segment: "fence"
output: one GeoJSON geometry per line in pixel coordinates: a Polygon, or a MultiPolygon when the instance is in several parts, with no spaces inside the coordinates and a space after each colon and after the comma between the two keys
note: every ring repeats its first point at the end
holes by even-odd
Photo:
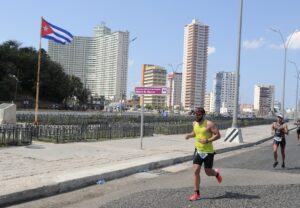
{"type": "MultiPolygon", "coordinates": [[[[97,141],[108,140],[118,138],[140,137],[140,121],[138,116],[106,116],[100,115],[94,116],[60,115],[56,116],[52,115],[45,115],[42,119],[41,125],[34,126],[36,125],[27,124],[23,126],[6,127],[0,128],[0,145],[14,145],[31,144],[32,139],[49,142],[60,143],[83,141],[97,141]],[[43,123],[49,122],[48,126],[43,123]]],[[[167,135],[174,134],[184,134],[192,131],[192,122],[195,118],[192,116],[183,116],[163,118],[159,116],[145,116],[144,132],[144,136],[151,136],[154,134],[163,134],[167,135]]],[[[266,124],[271,124],[272,119],[239,119],[237,124],[241,127],[266,124]]],[[[209,118],[221,129],[225,129],[231,127],[231,120],[227,119],[209,118]]],[[[20,122],[31,118],[29,115],[21,115],[18,120],[20,122]]]]}
{"type": "MultiPolygon", "coordinates": [[[[33,126],[33,137],[41,141],[46,141],[58,143],[74,142],[81,141],[95,141],[108,140],[118,138],[140,137],[140,125],[131,125],[43,125],[33,126]]],[[[154,130],[153,126],[145,125],[144,128],[144,136],[153,136],[154,130]]]]}
{"type": "MultiPolygon", "coordinates": [[[[107,124],[116,123],[131,123],[135,124],[140,123],[141,118],[139,114],[133,115],[106,115],[102,114],[82,115],[58,113],[56,114],[42,114],[38,116],[39,124],[46,125],[80,125],[85,124],[89,125],[96,124],[107,124]]],[[[166,118],[159,115],[144,115],[144,122],[147,123],[182,122],[189,121],[193,121],[194,117],[192,116],[170,116],[166,118]]],[[[30,113],[31,114],[17,113],[17,121],[25,123],[32,123],[34,120],[34,114],[30,113]]]]}
{"type": "Polygon", "coordinates": [[[27,145],[32,143],[32,131],[31,127],[13,126],[15,127],[9,126],[1,126],[0,129],[0,146],[17,145],[27,145]]]}

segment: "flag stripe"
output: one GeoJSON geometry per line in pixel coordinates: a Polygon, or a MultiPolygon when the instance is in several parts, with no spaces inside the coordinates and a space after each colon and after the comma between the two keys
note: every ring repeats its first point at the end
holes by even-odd
{"type": "Polygon", "coordinates": [[[64,34],[70,37],[71,40],[73,37],[73,35],[67,31],[52,24],[48,22],[48,23],[55,32],[62,34],[64,34]]]}
{"type": "Polygon", "coordinates": [[[63,38],[59,36],[58,36],[54,33],[47,35],[51,37],[52,37],[62,42],[66,43],[67,41],[63,38]]]}
{"type": "Polygon", "coordinates": [[[73,35],[69,32],[65,30],[50,23],[43,19],[43,20],[47,25],[44,26],[46,32],[47,27],[50,29],[51,27],[51,32],[45,33],[44,34],[42,37],[47,39],[52,40],[58,43],[63,44],[70,43],[73,39],[73,35]]]}
{"type": "Polygon", "coordinates": [[[59,34],[55,32],[54,31],[54,35],[55,35],[60,38],[65,40],[65,41],[69,43],[73,40],[72,39],[68,39],[70,38],[59,34]]]}
{"type": "Polygon", "coordinates": [[[47,36],[43,36],[43,38],[55,41],[56,42],[64,45],[67,43],[64,41],[62,41],[56,38],[49,35],[47,36]]]}

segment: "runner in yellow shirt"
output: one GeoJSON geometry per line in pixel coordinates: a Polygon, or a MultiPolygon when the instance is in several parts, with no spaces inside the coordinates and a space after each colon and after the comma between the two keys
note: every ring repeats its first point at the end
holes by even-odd
{"type": "Polygon", "coordinates": [[[219,130],[214,123],[210,121],[205,119],[205,110],[201,107],[197,107],[194,112],[196,120],[193,123],[193,131],[185,136],[186,141],[191,138],[195,138],[195,149],[193,162],[194,182],[194,192],[188,200],[193,201],[200,199],[200,194],[199,190],[200,182],[200,172],[202,164],[204,164],[205,173],[209,176],[215,176],[218,182],[220,183],[222,182],[222,178],[218,170],[213,168],[214,155],[215,153],[212,142],[220,138],[220,134],[219,130]]]}

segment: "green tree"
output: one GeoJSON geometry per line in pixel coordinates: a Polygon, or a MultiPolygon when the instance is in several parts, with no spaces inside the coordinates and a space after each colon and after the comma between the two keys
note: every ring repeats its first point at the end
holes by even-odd
{"type": "MultiPolygon", "coordinates": [[[[34,98],[36,90],[37,67],[38,59],[38,51],[31,47],[21,47],[20,43],[16,41],[6,41],[0,45],[0,100],[5,101],[10,101],[14,99],[14,94],[16,90],[22,92],[22,96],[18,93],[18,97],[27,96],[34,98]]],[[[90,93],[88,90],[84,89],[80,79],[76,77],[67,75],[63,70],[62,66],[52,61],[43,48],[41,51],[42,58],[41,59],[40,84],[40,100],[45,100],[55,102],[61,102],[66,98],[72,96],[76,96],[81,102],[85,102],[90,93]]]]}

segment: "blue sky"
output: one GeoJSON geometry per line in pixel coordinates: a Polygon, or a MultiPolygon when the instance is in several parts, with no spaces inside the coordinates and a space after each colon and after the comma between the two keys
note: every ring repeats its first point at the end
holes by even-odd
{"type": "MultiPolygon", "coordinates": [[[[25,46],[32,46],[38,49],[40,24],[41,15],[48,21],[66,29],[76,36],[93,36],[92,28],[103,21],[114,31],[129,31],[131,38],[138,37],[135,41],[130,44],[129,54],[128,91],[132,90],[134,86],[138,85],[140,78],[140,69],[142,63],[162,65],[171,71],[170,63],[175,67],[182,62],[183,48],[183,27],[195,18],[205,24],[210,26],[208,69],[207,91],[212,91],[214,73],[218,71],[236,71],[236,66],[239,8],[240,0],[83,0],[56,0],[48,1],[26,0],[0,1],[1,10],[0,17],[0,42],[11,40],[17,40],[25,46]]],[[[300,28],[300,0],[244,0],[241,56],[240,75],[240,103],[253,103],[254,84],[275,84],[275,98],[281,102],[282,98],[284,52],[281,39],[279,34],[271,31],[267,28],[273,27],[280,30],[285,40],[297,29],[300,28]]],[[[296,89],[296,71],[295,66],[287,62],[286,75],[286,84],[285,107],[291,107],[295,105],[296,89]]],[[[300,32],[292,37],[287,54],[287,59],[296,62],[300,66],[300,32]]],[[[47,41],[45,38],[42,42],[42,47],[47,49],[47,41]]]]}

